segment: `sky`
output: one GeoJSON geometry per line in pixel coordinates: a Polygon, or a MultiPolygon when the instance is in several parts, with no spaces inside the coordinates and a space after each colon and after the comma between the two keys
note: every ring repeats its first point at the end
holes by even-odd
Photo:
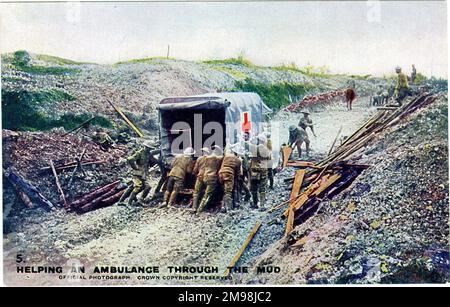
{"type": "Polygon", "coordinates": [[[411,64],[415,64],[419,72],[429,76],[447,77],[447,8],[445,1],[333,1],[313,2],[301,1],[297,2],[190,2],[78,3],[0,3],[0,49],[2,53],[20,50],[53,55],[80,61],[108,64],[135,58],[154,56],[165,56],[170,44],[170,57],[189,60],[221,59],[243,55],[257,65],[270,66],[293,63],[300,67],[307,65],[326,66],[334,73],[369,74],[380,76],[393,73],[394,66],[400,66],[409,73],[411,64]]]}

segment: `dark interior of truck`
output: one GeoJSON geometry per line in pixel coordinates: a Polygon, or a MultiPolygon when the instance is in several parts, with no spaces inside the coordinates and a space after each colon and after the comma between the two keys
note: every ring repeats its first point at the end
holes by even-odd
{"type": "Polygon", "coordinates": [[[221,108],[222,109],[186,109],[180,110],[167,110],[161,111],[161,121],[162,133],[161,137],[164,141],[165,145],[163,149],[164,155],[168,155],[182,153],[183,147],[192,146],[198,153],[205,145],[207,146],[218,145],[222,147],[225,142],[225,109],[221,108]],[[214,128],[210,131],[205,131],[205,125],[215,122],[219,124],[223,132],[220,140],[216,142],[211,139],[207,141],[213,134],[221,132],[214,128]],[[181,146],[171,146],[175,139],[184,133],[190,134],[189,139],[186,143],[181,146]],[[183,129],[177,129],[177,126],[181,126],[183,129]],[[187,123],[179,125],[175,123],[187,123]],[[198,122],[194,122],[196,117],[198,122]],[[182,127],[188,124],[188,127],[182,127]]]}

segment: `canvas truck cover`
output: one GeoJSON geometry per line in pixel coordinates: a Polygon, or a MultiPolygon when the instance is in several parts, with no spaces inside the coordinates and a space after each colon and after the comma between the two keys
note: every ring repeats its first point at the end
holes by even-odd
{"type": "Polygon", "coordinates": [[[245,119],[251,122],[251,134],[256,135],[262,131],[262,124],[264,120],[264,115],[272,113],[272,111],[262,100],[258,94],[250,92],[225,92],[223,93],[210,93],[199,95],[183,97],[173,97],[164,99],[156,106],[159,110],[160,118],[161,147],[163,151],[163,155],[170,154],[170,148],[169,129],[162,124],[169,117],[173,114],[171,111],[191,111],[196,110],[200,113],[204,110],[219,110],[224,111],[224,119],[225,143],[234,143],[238,141],[241,130],[242,121],[245,119]]]}

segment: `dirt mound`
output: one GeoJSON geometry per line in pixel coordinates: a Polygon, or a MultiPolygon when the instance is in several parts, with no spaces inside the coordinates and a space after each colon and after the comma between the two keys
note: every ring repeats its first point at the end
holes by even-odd
{"type": "MultiPolygon", "coordinates": [[[[102,150],[100,146],[86,137],[73,135],[65,135],[60,131],[53,131],[49,133],[39,132],[26,132],[12,139],[4,140],[3,147],[3,168],[9,171],[15,171],[35,186],[54,204],[60,203],[60,197],[55,185],[55,179],[48,165],[51,159],[56,167],[76,161],[84,149],[86,150],[83,161],[99,162],[94,164],[84,166],[86,177],[80,171],[75,174],[71,188],[67,187],[73,172],[73,167],[58,171],[58,176],[63,188],[67,193],[66,197],[70,200],[95,188],[121,178],[128,173],[128,166],[119,163],[120,159],[126,157],[128,152],[132,150],[134,143],[130,143],[129,147],[123,144],[117,144],[107,151],[102,150]]],[[[14,200],[14,191],[8,181],[4,180],[4,200],[4,204],[20,211],[24,207],[21,203],[14,200]]]]}

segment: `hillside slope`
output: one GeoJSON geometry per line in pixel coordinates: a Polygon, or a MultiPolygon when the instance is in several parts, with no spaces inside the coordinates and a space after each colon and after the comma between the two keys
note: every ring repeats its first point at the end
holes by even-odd
{"type": "Polygon", "coordinates": [[[102,65],[76,62],[51,56],[32,54],[24,51],[2,55],[2,91],[3,109],[12,108],[9,113],[10,120],[4,121],[4,128],[26,130],[34,129],[41,130],[62,126],[69,128],[85,119],[92,113],[105,118],[100,124],[110,128],[110,121],[115,119],[116,115],[105,99],[108,99],[121,107],[143,128],[150,129],[155,128],[156,114],[155,106],[163,97],[189,95],[228,90],[258,90],[267,104],[274,104],[268,97],[274,100],[298,99],[308,91],[316,92],[346,87],[351,79],[355,81],[358,92],[363,96],[372,92],[380,81],[372,78],[354,78],[342,75],[307,74],[298,69],[290,67],[259,67],[245,61],[216,61],[196,62],[168,59],[153,58],[117,63],[113,65],[102,65]],[[272,95],[269,91],[277,91],[276,95],[272,95]],[[18,117],[17,110],[24,114],[18,117]]]}

